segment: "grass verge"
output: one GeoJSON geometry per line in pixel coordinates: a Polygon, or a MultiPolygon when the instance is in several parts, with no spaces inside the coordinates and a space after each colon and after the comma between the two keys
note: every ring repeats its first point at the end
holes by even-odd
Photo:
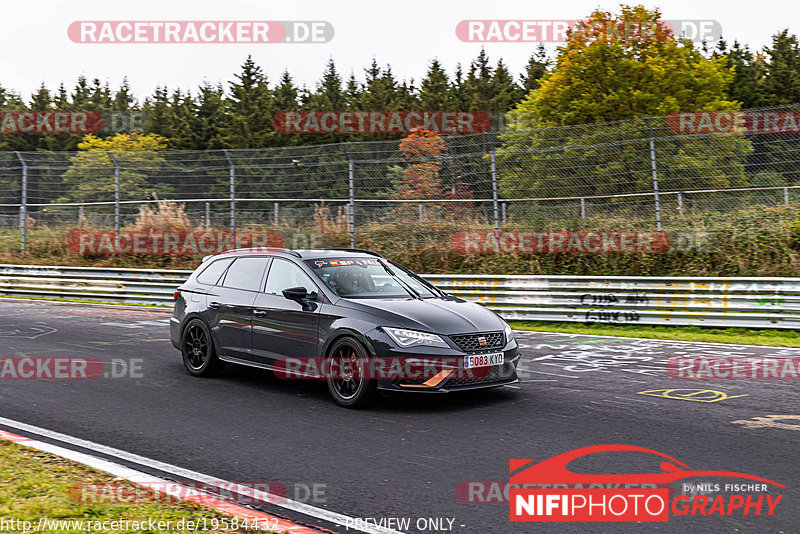
{"type": "MultiPolygon", "coordinates": [[[[79,498],[73,497],[79,484],[97,484],[110,483],[130,485],[132,492],[136,486],[116,478],[111,475],[51,454],[5,441],[0,441],[0,523],[0,533],[17,531],[9,521],[31,521],[34,530],[43,516],[50,520],[83,521],[83,530],[62,523],[43,530],[47,532],[87,532],[88,522],[124,520],[140,522],[152,519],[156,521],[170,521],[172,525],[178,525],[182,519],[185,526],[188,521],[198,522],[205,520],[206,529],[197,529],[203,533],[266,532],[262,530],[211,528],[216,525],[230,525],[232,518],[208,508],[185,502],[156,503],[148,502],[117,504],[81,503],[79,498]]],[[[102,532],[143,532],[139,530],[103,529],[102,532]]],[[[168,532],[179,532],[190,531],[175,528],[168,532]]],[[[141,495],[144,490],[139,487],[137,495],[141,495]]],[[[151,501],[145,498],[136,501],[151,501]]]]}
{"type": "Polygon", "coordinates": [[[510,321],[512,329],[523,330],[610,336],[701,342],[793,347],[800,347],[800,332],[792,330],[729,328],[714,328],[694,326],[688,326],[586,325],[580,323],[560,322],[510,321]]]}

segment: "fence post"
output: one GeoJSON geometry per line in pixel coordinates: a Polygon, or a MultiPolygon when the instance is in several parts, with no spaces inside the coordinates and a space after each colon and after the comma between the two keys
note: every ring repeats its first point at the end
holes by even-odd
{"type": "Polygon", "coordinates": [[[115,168],[114,174],[115,178],[115,222],[114,226],[115,238],[115,250],[119,250],[119,242],[121,226],[120,203],[121,198],[120,191],[120,167],[116,159],[111,151],[106,151],[115,168]]]}
{"type": "Polygon", "coordinates": [[[15,153],[20,161],[22,166],[21,187],[20,221],[21,239],[21,253],[25,255],[27,246],[27,169],[27,165],[20,153],[17,150],[15,153]]]}
{"type": "Polygon", "coordinates": [[[494,229],[496,233],[499,232],[499,223],[498,200],[498,188],[496,166],[496,157],[495,148],[492,147],[490,156],[491,166],[492,191],[493,211],[493,215],[494,229]]]}
{"type": "Polygon", "coordinates": [[[507,205],[506,201],[501,203],[502,221],[504,225],[507,223],[507,205]]]}
{"type": "Polygon", "coordinates": [[[279,203],[274,201],[273,206],[273,218],[274,226],[277,227],[279,223],[279,203]]]}
{"type": "Polygon", "coordinates": [[[586,218],[586,209],[585,200],[586,199],[582,198],[580,200],[581,218],[585,220],[586,218]]]}
{"type": "Polygon", "coordinates": [[[790,203],[789,200],[789,188],[787,187],[788,188],[784,188],[784,201],[786,206],[788,207],[790,203]]]}
{"type": "Polygon", "coordinates": [[[646,126],[648,130],[649,138],[650,158],[653,184],[656,220],[656,230],[661,232],[661,217],[660,202],[658,186],[658,175],[656,161],[656,156],[653,131],[651,126],[649,117],[645,117],[646,126]]]}
{"type": "Polygon", "coordinates": [[[683,193],[679,191],[678,196],[678,205],[679,215],[682,217],[684,213],[683,210],[683,193]]]}
{"type": "Polygon", "coordinates": [[[236,224],[236,213],[235,178],[235,168],[231,158],[227,149],[223,149],[223,151],[229,164],[229,178],[230,200],[230,231],[232,235],[233,242],[231,244],[232,248],[236,248],[235,242],[236,224]]]}
{"type": "Polygon", "coordinates": [[[207,233],[210,229],[210,202],[205,202],[205,230],[207,233]]]}
{"type": "Polygon", "coordinates": [[[424,204],[420,203],[418,205],[418,218],[420,223],[424,222],[423,221],[423,205],[424,204]]]}
{"type": "Polygon", "coordinates": [[[347,211],[347,216],[348,230],[350,237],[350,247],[355,249],[355,218],[354,214],[355,198],[354,167],[354,162],[347,142],[343,145],[346,152],[348,160],[348,174],[349,196],[349,207],[347,211]]]}

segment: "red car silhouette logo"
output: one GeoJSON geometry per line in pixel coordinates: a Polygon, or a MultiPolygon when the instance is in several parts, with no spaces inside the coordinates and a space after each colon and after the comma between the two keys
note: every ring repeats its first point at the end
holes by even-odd
{"type": "MultiPolygon", "coordinates": [[[[579,448],[539,462],[510,477],[510,484],[550,484],[554,483],[573,484],[666,484],[682,479],[694,477],[721,477],[740,478],[763,482],[782,488],[786,486],[762,477],[732,471],[694,470],[687,465],[672,457],[658,451],[642,447],[617,444],[608,444],[579,448]],[[570,471],[566,466],[576,459],[590,455],[604,452],[640,452],[655,455],[666,459],[660,463],[661,472],[633,474],[587,474],[570,471]]],[[[510,471],[514,471],[535,460],[510,460],[510,471]]]]}

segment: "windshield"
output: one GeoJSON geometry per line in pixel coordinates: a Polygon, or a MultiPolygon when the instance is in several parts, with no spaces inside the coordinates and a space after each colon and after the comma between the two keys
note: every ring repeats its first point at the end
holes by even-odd
{"type": "Polygon", "coordinates": [[[393,263],[387,262],[393,274],[387,271],[378,259],[370,258],[338,258],[336,259],[322,259],[306,261],[320,280],[332,291],[337,295],[344,298],[411,298],[416,296],[402,286],[409,286],[423,298],[429,298],[435,296],[431,289],[405,272],[400,267],[393,263]]]}

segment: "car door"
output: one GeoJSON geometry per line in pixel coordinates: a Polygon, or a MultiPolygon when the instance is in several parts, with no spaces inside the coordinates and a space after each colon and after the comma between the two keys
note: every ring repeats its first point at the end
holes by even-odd
{"type": "Polygon", "coordinates": [[[268,273],[264,291],[259,293],[256,297],[253,314],[252,341],[252,356],[254,361],[270,365],[282,358],[296,358],[303,359],[316,357],[318,345],[319,299],[323,299],[318,288],[309,276],[297,264],[282,258],[274,258],[268,273]],[[282,294],[283,289],[304,286],[310,295],[309,306],[305,309],[300,303],[285,298],[282,294]]]}
{"type": "Polygon", "coordinates": [[[264,274],[269,263],[269,257],[238,257],[228,268],[219,284],[210,291],[206,301],[209,311],[209,324],[222,355],[247,360],[251,360],[251,338],[253,305],[263,281],[264,274]]]}

